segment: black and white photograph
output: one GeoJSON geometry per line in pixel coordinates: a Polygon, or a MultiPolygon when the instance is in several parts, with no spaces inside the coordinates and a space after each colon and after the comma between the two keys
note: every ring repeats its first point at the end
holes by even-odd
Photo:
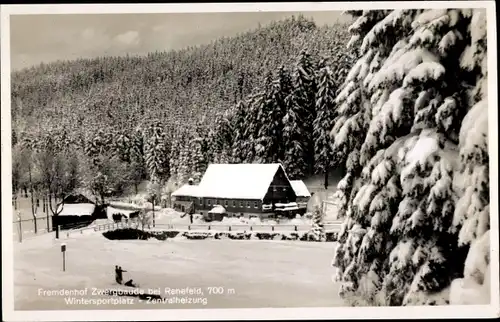
{"type": "Polygon", "coordinates": [[[363,318],[500,317],[498,233],[498,122],[495,1],[403,2],[244,3],[89,5],[5,5],[1,7],[2,290],[4,321],[175,320],[204,319],[363,318]]]}

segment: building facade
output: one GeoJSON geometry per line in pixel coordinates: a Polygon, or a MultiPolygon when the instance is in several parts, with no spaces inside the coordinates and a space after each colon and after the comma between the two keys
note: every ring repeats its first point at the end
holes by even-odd
{"type": "MultiPolygon", "coordinates": [[[[174,208],[181,212],[202,214],[205,218],[215,206],[223,206],[227,216],[243,216],[248,217],[255,216],[263,218],[281,214],[288,216],[294,216],[298,213],[304,212],[297,204],[297,195],[281,164],[210,164],[199,185],[186,184],[172,194],[174,208]]],[[[300,198],[308,198],[300,194],[300,198]]]]}

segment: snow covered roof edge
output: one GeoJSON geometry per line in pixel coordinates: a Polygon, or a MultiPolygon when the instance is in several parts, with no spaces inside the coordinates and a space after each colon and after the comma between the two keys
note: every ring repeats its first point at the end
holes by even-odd
{"type": "Polygon", "coordinates": [[[303,181],[301,180],[292,180],[290,182],[295,193],[297,197],[311,197],[311,195],[307,187],[303,181]]]}
{"type": "Polygon", "coordinates": [[[175,191],[172,194],[173,197],[178,196],[190,196],[197,197],[198,195],[198,186],[195,185],[185,184],[175,191]]]}

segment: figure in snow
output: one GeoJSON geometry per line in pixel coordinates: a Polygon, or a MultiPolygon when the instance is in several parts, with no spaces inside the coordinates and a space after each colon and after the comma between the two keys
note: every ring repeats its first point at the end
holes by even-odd
{"type": "Polygon", "coordinates": [[[115,279],[118,284],[122,284],[123,280],[123,272],[127,272],[120,267],[122,266],[119,266],[115,265],[115,279]]]}

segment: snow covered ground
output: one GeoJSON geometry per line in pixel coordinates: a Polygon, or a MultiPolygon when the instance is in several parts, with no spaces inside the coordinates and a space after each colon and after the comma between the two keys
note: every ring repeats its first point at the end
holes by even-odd
{"type": "MultiPolygon", "coordinates": [[[[262,307],[313,307],[342,306],[344,302],[337,296],[339,286],[330,280],[334,270],[330,265],[335,246],[330,243],[314,243],[274,241],[238,241],[208,240],[200,241],[172,239],[163,242],[156,240],[139,241],[107,240],[101,234],[89,231],[81,235],[76,234],[62,241],[67,244],[66,260],[66,271],[62,272],[62,256],[59,242],[54,240],[52,235],[39,236],[14,245],[14,272],[15,310],[71,309],[95,309],[96,305],[66,305],[64,296],[47,296],[42,294],[44,290],[87,290],[86,299],[96,299],[125,298],[107,295],[92,296],[92,287],[101,290],[118,287],[114,280],[114,265],[120,265],[128,272],[124,273],[124,280],[132,279],[139,284],[141,289],[160,288],[163,296],[173,298],[164,293],[164,288],[201,288],[203,295],[190,295],[192,299],[205,299],[206,305],[201,301],[197,304],[148,303],[135,298],[133,304],[101,304],[98,309],[177,308],[239,308],[262,307]],[[225,294],[209,295],[209,287],[224,288],[225,294]]],[[[76,299],[83,296],[69,296],[76,299]]]]}

